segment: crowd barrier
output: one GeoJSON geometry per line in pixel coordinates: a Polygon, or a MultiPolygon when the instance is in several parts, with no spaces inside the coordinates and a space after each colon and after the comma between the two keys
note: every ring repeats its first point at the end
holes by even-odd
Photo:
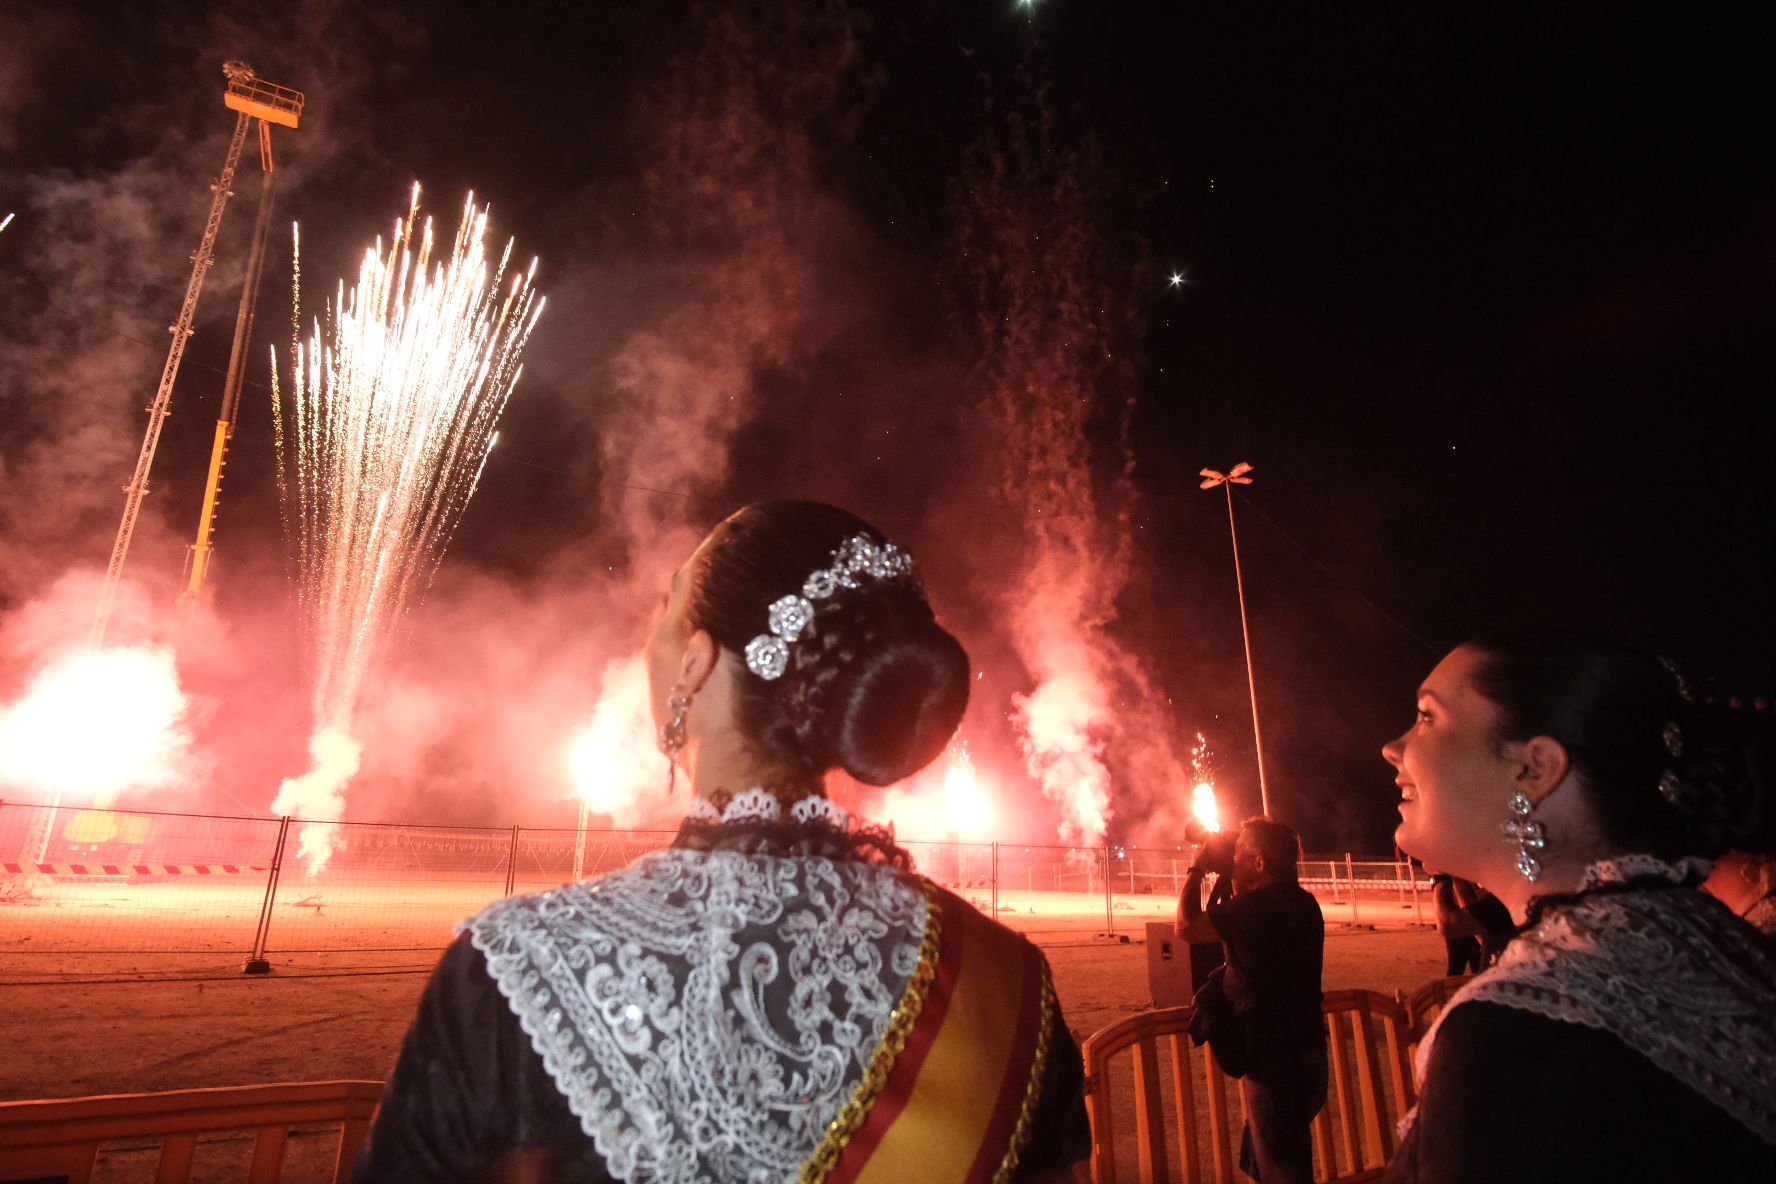
{"type": "MultiPolygon", "coordinates": [[[[77,807],[53,811],[29,803],[0,802],[0,973],[52,969],[52,955],[217,954],[243,958],[249,970],[266,970],[271,956],[309,953],[436,950],[451,941],[455,923],[500,897],[558,886],[609,871],[672,842],[672,831],[330,822],[77,807]],[[313,871],[304,851],[331,850],[325,865],[313,871]]],[[[1056,928],[1138,936],[1147,920],[1171,916],[1195,850],[1050,845],[902,839],[920,871],[1027,933],[1056,928]]],[[[1304,860],[1302,881],[1347,920],[1360,923],[1385,908],[1391,917],[1424,922],[1428,882],[1408,864],[1347,856],[1304,860]]]]}
{"type": "MultiPolygon", "coordinates": [[[[196,1178],[229,1178],[264,1184],[290,1179],[344,1181],[365,1135],[382,1083],[372,1081],[336,1081],[205,1089],[0,1103],[0,1179],[63,1179],[75,1184],[133,1174],[181,1184],[196,1178]]],[[[1146,1011],[1101,1028],[1082,1043],[1086,1100],[1093,1136],[1089,1171],[1094,1184],[1181,1179],[1229,1184],[1244,1178],[1237,1168],[1237,1132],[1243,1119],[1243,1101],[1207,1051],[1189,1040],[1189,1006],[1146,1011]]],[[[1464,978],[1427,982],[1410,996],[1357,990],[1328,992],[1323,1001],[1329,1052],[1328,1097],[1312,1127],[1318,1184],[1355,1184],[1376,1179],[1395,1148],[1395,1126],[1416,1098],[1410,1050],[1464,978]]]]}
{"type": "MultiPolygon", "coordinates": [[[[1209,1049],[1189,1037],[1192,1008],[1182,1005],[1141,1012],[1103,1027],[1082,1041],[1087,1105],[1093,1129],[1091,1172],[1094,1184],[1175,1180],[1229,1184],[1248,1178],[1238,1167],[1238,1135],[1245,1118],[1243,1095],[1220,1069],[1209,1049]]],[[[1328,1057],[1328,1095],[1312,1126],[1315,1179],[1320,1184],[1351,1184],[1378,1179],[1397,1148],[1397,1128],[1417,1099],[1413,1052],[1443,1006],[1467,978],[1455,977],[1428,981],[1412,993],[1390,996],[1367,990],[1329,991],[1322,998],[1328,1057]]]]}
{"type": "Polygon", "coordinates": [[[187,1184],[194,1179],[237,1179],[252,1184],[275,1184],[284,1178],[345,1182],[368,1130],[383,1083],[370,1081],[336,1081],[211,1088],[64,1099],[0,1103],[0,1180],[89,1184],[95,1179],[152,1178],[159,1184],[187,1184]]]}

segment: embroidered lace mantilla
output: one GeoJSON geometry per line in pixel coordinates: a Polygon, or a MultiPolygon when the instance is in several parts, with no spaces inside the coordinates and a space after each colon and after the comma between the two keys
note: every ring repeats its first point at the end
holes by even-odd
{"type": "Polygon", "coordinates": [[[1688,888],[1620,886],[1650,877],[1676,884],[1707,870],[1688,860],[1674,865],[1639,855],[1591,865],[1576,900],[1547,908],[1538,924],[1509,943],[1496,965],[1458,990],[1419,1049],[1421,1081],[1433,1052],[1436,1030],[1453,1009],[1469,1001],[1489,1002],[1608,1032],[1721,1108],[1767,1142],[1776,1143],[1776,955],[1754,930],[1712,899],[1688,888]]]}
{"type": "Polygon", "coordinates": [[[928,907],[915,877],[879,864],[720,850],[669,849],[642,857],[628,867],[589,882],[494,904],[464,926],[549,1073],[615,1178],[629,1182],[758,1181],[794,1178],[865,1071],[917,962],[928,907]]]}

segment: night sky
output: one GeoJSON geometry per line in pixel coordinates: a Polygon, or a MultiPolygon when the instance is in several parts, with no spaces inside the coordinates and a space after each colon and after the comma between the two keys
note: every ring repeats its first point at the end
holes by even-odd
{"type": "MultiPolygon", "coordinates": [[[[449,686],[441,633],[497,588],[509,646],[607,658],[646,629],[637,589],[658,576],[666,545],[755,497],[809,495],[854,507],[921,555],[934,600],[985,670],[970,718],[990,759],[1010,743],[984,734],[1029,681],[1004,628],[1017,541],[1073,494],[1022,495],[1009,451],[1023,378],[1077,387],[1073,472],[1128,561],[1105,569],[1101,634],[1146,673],[1118,684],[1118,710],[1180,754],[1199,728],[1210,736],[1225,793],[1256,807],[1250,722],[1225,501],[1197,488],[1199,468],[1257,467],[1235,499],[1272,798],[1313,849],[1387,850],[1395,792],[1378,746],[1408,723],[1416,681],[1463,636],[1511,623],[1580,625],[1650,646],[1749,694],[1776,687],[1766,570],[1772,558],[1768,351],[1776,274],[1776,184],[1765,105],[1772,40],[1766,11],[1605,3],[1287,5],[1107,0],[854,3],[420,5],[6,4],[0,101],[0,278],[0,609],[13,619],[0,690],[15,691],[29,667],[19,623],[73,566],[101,567],[227,131],[220,64],[233,56],[309,96],[302,129],[277,134],[280,218],[302,221],[305,288],[316,300],[400,211],[415,178],[446,221],[471,187],[529,258],[550,301],[484,483],[398,665],[449,686]]],[[[254,192],[239,183],[160,457],[139,563],[150,601],[170,594],[200,487],[254,192]]],[[[289,339],[288,249],[271,266],[223,525],[216,611],[237,639],[272,632],[282,559],[271,473],[266,349],[289,339]]],[[[192,666],[212,731],[301,702],[290,658],[192,666]]],[[[440,741],[380,812],[487,822],[481,789],[440,771],[464,762],[440,741]]],[[[250,806],[265,794],[237,787],[300,751],[301,720],[220,761],[209,777],[250,806]]],[[[1108,740],[1122,829],[1133,835],[1168,791],[1119,754],[1108,740]]],[[[573,685],[560,711],[584,712],[592,691],[573,685]]]]}

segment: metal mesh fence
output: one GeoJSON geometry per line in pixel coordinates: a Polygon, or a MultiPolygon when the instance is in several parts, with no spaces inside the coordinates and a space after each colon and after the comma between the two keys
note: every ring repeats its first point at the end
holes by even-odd
{"type": "Polygon", "coordinates": [[[281,820],[64,808],[47,820],[40,808],[0,803],[0,958],[74,951],[141,953],[247,950],[251,946],[276,853],[281,820]]]}
{"type": "MultiPolygon", "coordinates": [[[[671,843],[673,831],[451,826],[289,820],[64,807],[49,818],[39,806],[0,802],[0,971],[49,968],[55,955],[224,952],[263,969],[271,956],[331,952],[436,950],[451,941],[456,923],[503,896],[542,890],[603,874],[671,843]]],[[[1146,922],[1172,917],[1195,849],[1148,849],[975,842],[902,840],[919,871],[1024,932],[1059,931],[1140,934],[1146,922]]],[[[1347,857],[1303,859],[1302,882],[1319,896],[1330,920],[1425,919],[1428,882],[1405,864],[1347,857]]]]}
{"type": "Polygon", "coordinates": [[[626,866],[638,856],[670,846],[674,831],[643,831],[590,829],[583,832],[570,828],[549,829],[521,828],[507,834],[515,836],[515,868],[511,890],[521,893],[542,890],[596,876],[626,866]]]}
{"type": "Polygon", "coordinates": [[[299,822],[292,825],[265,928],[262,955],[333,950],[403,950],[440,948],[452,940],[454,923],[508,892],[512,831],[499,829],[354,823],[299,822]],[[332,853],[317,870],[308,853],[328,850],[332,853]]]}

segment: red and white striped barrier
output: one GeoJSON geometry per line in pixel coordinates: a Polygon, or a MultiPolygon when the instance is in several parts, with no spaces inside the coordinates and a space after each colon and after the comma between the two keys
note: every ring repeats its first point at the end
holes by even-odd
{"type": "Polygon", "coordinates": [[[217,865],[66,864],[53,864],[45,863],[25,864],[6,862],[0,864],[5,873],[16,875],[32,870],[40,874],[66,876],[145,876],[149,875],[188,876],[231,875],[265,872],[271,870],[266,866],[221,864],[217,865]]]}

